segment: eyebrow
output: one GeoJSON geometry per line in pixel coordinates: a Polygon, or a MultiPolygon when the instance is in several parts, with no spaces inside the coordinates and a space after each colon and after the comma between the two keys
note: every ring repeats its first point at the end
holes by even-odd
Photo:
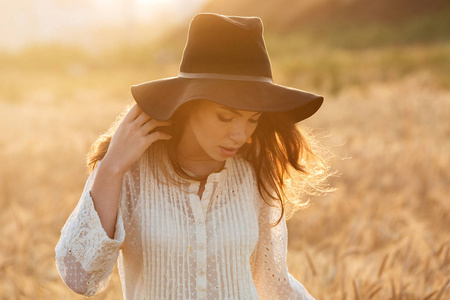
{"type": "MultiPolygon", "coordinates": [[[[238,111],[232,108],[224,106],[220,106],[220,108],[227,110],[239,116],[242,116],[242,114],[238,111]]],[[[261,115],[263,113],[259,112],[257,112],[251,116],[253,117],[257,115],[261,115]]]]}

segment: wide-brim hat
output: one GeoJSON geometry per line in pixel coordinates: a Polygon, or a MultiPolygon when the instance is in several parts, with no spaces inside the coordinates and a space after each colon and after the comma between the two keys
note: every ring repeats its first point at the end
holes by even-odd
{"type": "Polygon", "coordinates": [[[158,120],[168,120],[181,105],[192,100],[207,100],[239,110],[262,112],[287,112],[298,122],[311,116],[319,109],[323,101],[323,97],[309,92],[280,85],[273,83],[271,65],[263,37],[263,25],[261,19],[254,17],[246,17],[226,16],[208,13],[203,13],[195,15],[190,24],[187,42],[184,51],[179,73],[177,77],[166,78],[147,82],[132,86],[131,91],[134,98],[143,111],[151,117],[158,120]]]}

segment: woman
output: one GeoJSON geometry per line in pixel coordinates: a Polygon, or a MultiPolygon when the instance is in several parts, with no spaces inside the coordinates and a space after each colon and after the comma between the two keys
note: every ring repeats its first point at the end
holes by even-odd
{"type": "Polygon", "coordinates": [[[58,269],[66,284],[77,293],[92,296],[105,288],[117,259],[125,299],[313,299],[303,286],[288,273],[286,263],[287,238],[284,209],[287,202],[285,182],[290,175],[301,174],[304,184],[317,187],[321,180],[315,179],[322,169],[322,181],[327,169],[320,157],[312,151],[307,137],[294,125],[319,110],[324,98],[310,93],[273,84],[270,64],[262,35],[262,24],[259,18],[228,17],[214,14],[198,14],[191,22],[188,39],[178,77],[152,81],[131,87],[136,103],[117,124],[95,143],[88,163],[92,171],[78,205],[64,226],[56,251],[58,269]]]}

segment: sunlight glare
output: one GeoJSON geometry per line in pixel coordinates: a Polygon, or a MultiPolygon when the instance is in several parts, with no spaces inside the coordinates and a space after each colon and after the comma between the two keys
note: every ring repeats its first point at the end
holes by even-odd
{"type": "Polygon", "coordinates": [[[166,2],[165,3],[173,1],[174,0],[136,0],[137,3],[144,4],[144,5],[149,4],[155,4],[162,3],[166,2]]]}

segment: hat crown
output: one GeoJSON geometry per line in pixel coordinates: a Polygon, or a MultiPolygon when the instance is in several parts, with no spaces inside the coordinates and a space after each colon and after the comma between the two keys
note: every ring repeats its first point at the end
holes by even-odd
{"type": "Polygon", "coordinates": [[[255,76],[272,78],[271,66],[263,37],[263,27],[261,19],[254,17],[231,17],[214,14],[203,13],[195,16],[190,25],[188,39],[184,50],[183,57],[180,67],[180,72],[187,73],[208,73],[234,75],[255,76]]]}

